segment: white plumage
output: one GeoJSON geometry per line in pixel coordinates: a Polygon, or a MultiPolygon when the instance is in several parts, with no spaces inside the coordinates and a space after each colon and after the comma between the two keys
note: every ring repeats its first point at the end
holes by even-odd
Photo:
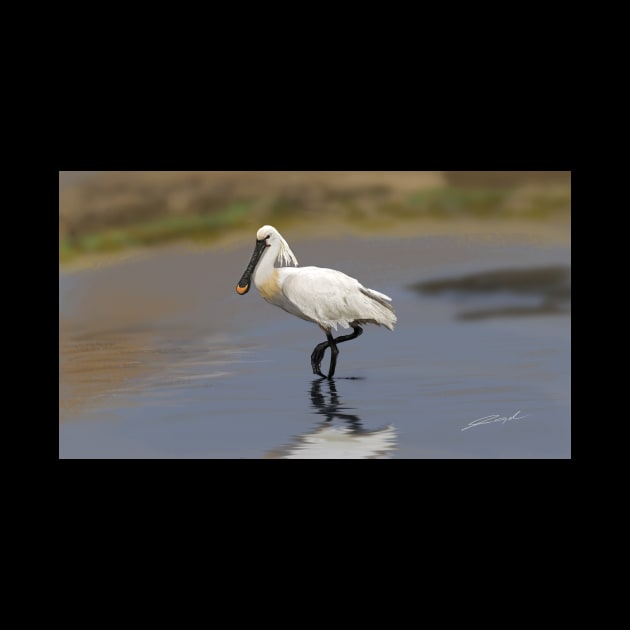
{"type": "Polygon", "coordinates": [[[389,297],[377,291],[364,287],[358,280],[336,270],[312,266],[299,268],[297,259],[286,241],[274,227],[266,225],[258,230],[256,246],[251,260],[236,289],[241,296],[249,290],[252,276],[256,287],[265,300],[302,319],[318,324],[326,333],[328,341],[318,345],[314,351],[311,360],[314,373],[322,375],[319,369],[326,347],[331,348],[331,367],[328,377],[331,378],[334,372],[338,351],[336,344],[359,336],[362,331],[360,324],[372,323],[392,330],[397,319],[389,297]],[[354,334],[333,339],[331,332],[339,327],[353,328],[354,334]]]}
{"type": "Polygon", "coordinates": [[[336,330],[338,326],[349,328],[352,322],[359,323],[371,323],[385,326],[392,331],[397,318],[388,302],[390,298],[381,293],[365,288],[355,279],[337,270],[311,266],[300,268],[282,268],[278,270],[281,292],[277,299],[270,302],[302,318],[320,325],[325,331],[336,330]]]}

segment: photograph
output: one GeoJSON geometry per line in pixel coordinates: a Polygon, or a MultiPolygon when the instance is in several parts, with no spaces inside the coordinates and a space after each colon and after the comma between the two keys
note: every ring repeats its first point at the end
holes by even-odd
{"type": "Polygon", "coordinates": [[[59,171],[59,459],[571,459],[571,171],[59,171]]]}

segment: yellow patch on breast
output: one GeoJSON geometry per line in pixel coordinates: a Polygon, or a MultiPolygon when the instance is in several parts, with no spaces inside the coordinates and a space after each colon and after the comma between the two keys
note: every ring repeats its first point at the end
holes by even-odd
{"type": "Polygon", "coordinates": [[[265,300],[271,301],[280,294],[280,287],[278,269],[274,269],[273,273],[268,280],[261,284],[257,288],[261,295],[265,300]]]}

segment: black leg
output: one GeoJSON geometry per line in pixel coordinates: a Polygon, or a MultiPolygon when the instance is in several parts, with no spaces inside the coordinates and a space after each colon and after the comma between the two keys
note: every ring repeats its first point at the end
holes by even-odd
{"type": "Polygon", "coordinates": [[[328,342],[331,352],[330,364],[329,369],[329,373],[327,378],[330,379],[333,377],[335,371],[337,358],[339,351],[336,345],[335,340],[330,333],[327,333],[328,342]]]}
{"type": "Polygon", "coordinates": [[[321,371],[321,364],[325,351],[328,346],[328,341],[320,343],[316,346],[311,356],[311,361],[313,373],[325,378],[325,375],[321,371]]]}
{"type": "Polygon", "coordinates": [[[327,377],[321,371],[321,364],[326,350],[329,346],[331,349],[331,358],[329,370],[328,379],[333,378],[336,367],[336,363],[339,352],[337,344],[356,338],[363,333],[363,329],[359,325],[352,325],[353,333],[335,338],[328,332],[327,337],[328,340],[317,345],[314,350],[311,356],[311,361],[313,373],[325,378],[327,377]]]}
{"type": "Polygon", "coordinates": [[[342,342],[357,338],[359,336],[363,333],[363,329],[356,324],[352,326],[353,330],[353,333],[348,335],[338,337],[334,340],[336,344],[342,343],[342,342]]]}
{"type": "Polygon", "coordinates": [[[332,378],[334,374],[336,366],[337,356],[339,352],[336,345],[343,342],[357,338],[363,333],[363,329],[357,324],[352,325],[353,333],[335,338],[334,340],[331,335],[327,335],[329,338],[329,344],[331,348],[331,358],[328,379],[332,378]]]}

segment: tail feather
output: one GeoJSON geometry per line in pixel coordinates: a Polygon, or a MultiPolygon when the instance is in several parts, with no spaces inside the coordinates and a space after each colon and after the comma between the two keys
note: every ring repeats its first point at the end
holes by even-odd
{"type": "Polygon", "coordinates": [[[377,291],[370,289],[362,287],[361,292],[370,297],[374,299],[381,304],[389,309],[393,311],[393,307],[388,303],[392,301],[390,297],[377,291]]]}
{"type": "Polygon", "coordinates": [[[367,319],[363,321],[385,326],[388,330],[393,330],[393,327],[397,320],[394,309],[390,303],[391,298],[379,292],[367,288],[361,287],[361,292],[376,302],[383,308],[374,319],[367,319]]]}

